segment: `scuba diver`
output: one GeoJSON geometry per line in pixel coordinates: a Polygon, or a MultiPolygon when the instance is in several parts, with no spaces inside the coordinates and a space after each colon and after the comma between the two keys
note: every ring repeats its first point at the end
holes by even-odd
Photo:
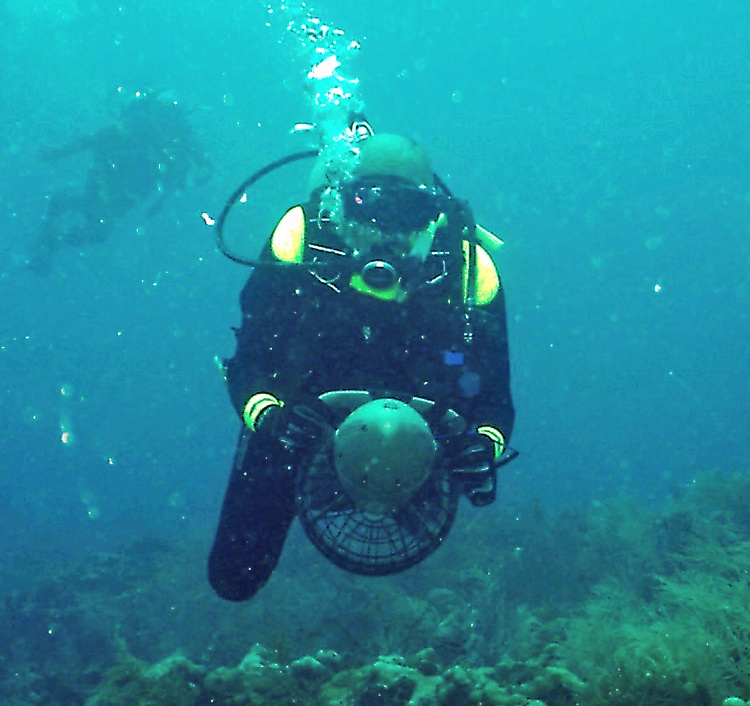
{"type": "Polygon", "coordinates": [[[50,162],[88,151],[91,157],[83,193],[58,192],[51,195],[43,225],[26,265],[31,269],[40,272],[49,271],[55,253],[61,245],[81,246],[106,241],[120,217],[139,206],[146,206],[149,217],[158,212],[167,198],[183,188],[200,185],[208,180],[210,171],[206,157],[197,145],[186,117],[185,107],[171,91],[143,90],[126,90],[121,86],[110,104],[110,112],[115,120],[114,124],[60,147],[43,150],[39,156],[45,161],[50,162]]]}
{"type": "MultiPolygon", "coordinates": [[[[394,134],[375,134],[367,123],[353,127],[355,159],[350,169],[320,154],[311,172],[309,201],[289,209],[279,221],[258,260],[246,260],[228,251],[220,233],[226,214],[243,195],[252,178],[232,195],[217,223],[219,248],[234,260],[255,266],[241,294],[242,324],[236,331],[236,354],[223,362],[230,398],[241,422],[239,439],[208,564],[209,581],[218,596],[235,602],[249,599],[267,582],[276,566],[293,519],[297,516],[311,541],[330,561],[353,574],[384,575],[408,569],[436,550],[448,534],[462,495],[475,507],[495,501],[498,469],[518,454],[508,446],[514,423],[504,297],[495,259],[503,241],[475,223],[469,205],[453,196],[432,169],[427,154],[412,141],[394,134]]],[[[280,164],[276,163],[255,174],[260,177],[280,164]]]]}

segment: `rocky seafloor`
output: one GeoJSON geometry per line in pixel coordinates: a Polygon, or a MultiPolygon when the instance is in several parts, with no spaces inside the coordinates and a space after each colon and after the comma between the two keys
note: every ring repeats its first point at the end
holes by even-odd
{"type": "Polygon", "coordinates": [[[505,705],[742,706],[750,701],[750,478],[705,477],[663,506],[647,508],[624,499],[552,514],[536,506],[497,508],[458,523],[444,547],[418,567],[391,578],[354,577],[331,566],[296,531],[276,575],[255,599],[242,605],[224,603],[211,594],[203,574],[207,537],[168,540],[144,538],[115,553],[94,553],[83,560],[38,560],[8,556],[2,565],[0,702],[9,706],[175,706],[289,704],[317,706],[476,706],[505,705]]]}

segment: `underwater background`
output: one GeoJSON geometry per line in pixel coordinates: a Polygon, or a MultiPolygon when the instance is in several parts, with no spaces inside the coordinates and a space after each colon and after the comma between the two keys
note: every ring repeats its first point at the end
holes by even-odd
{"type": "MultiPolygon", "coordinates": [[[[0,468],[0,702],[7,704],[357,704],[682,704],[738,706],[750,701],[750,483],[747,442],[750,419],[750,4],[743,0],[446,2],[296,3],[229,2],[0,0],[1,159],[0,409],[5,441],[0,468]],[[356,578],[331,567],[295,526],[274,577],[250,604],[230,605],[211,595],[204,569],[234,449],[238,424],[215,361],[233,352],[239,293],[249,271],[219,256],[201,213],[217,215],[237,183],[273,159],[311,147],[311,136],[292,127],[316,118],[308,79],[311,53],[286,26],[310,12],[362,43],[343,63],[376,130],[405,134],[423,145],[452,192],[471,201],[477,220],[505,239],[502,270],[509,320],[518,459],[503,470],[497,503],[481,510],[464,504],[445,546],[421,564],[394,578],[356,578]],[[87,168],[86,156],[45,164],[39,153],[111,124],[108,99],[117,86],[141,84],[172,90],[191,108],[190,123],[213,168],[210,182],[178,193],[153,217],[136,210],[100,245],[59,250],[52,273],[42,277],[23,267],[53,192],[82,185],[87,168]]],[[[301,198],[298,178],[284,172],[275,175],[247,231],[260,247],[280,212],[301,198]]]]}

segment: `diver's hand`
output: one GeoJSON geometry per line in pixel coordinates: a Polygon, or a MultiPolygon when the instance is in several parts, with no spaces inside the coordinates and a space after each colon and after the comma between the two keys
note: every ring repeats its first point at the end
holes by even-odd
{"type": "Polygon", "coordinates": [[[482,435],[474,433],[467,433],[453,438],[446,444],[450,470],[459,473],[475,473],[490,470],[494,465],[494,446],[491,440],[482,435]]]}
{"type": "Polygon", "coordinates": [[[326,420],[309,407],[302,405],[270,406],[262,415],[258,422],[256,432],[259,437],[275,441],[285,448],[290,451],[309,450],[323,437],[328,426],[326,420]]]}
{"type": "Polygon", "coordinates": [[[463,492],[471,504],[475,506],[483,506],[493,503],[496,497],[496,480],[497,476],[494,445],[492,441],[482,434],[471,433],[455,437],[446,444],[447,463],[452,477],[460,483],[463,492]]]}

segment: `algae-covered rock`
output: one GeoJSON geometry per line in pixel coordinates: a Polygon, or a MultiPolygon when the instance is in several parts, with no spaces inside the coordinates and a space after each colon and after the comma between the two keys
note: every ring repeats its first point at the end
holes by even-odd
{"type": "Polygon", "coordinates": [[[144,704],[152,706],[196,706],[200,704],[206,670],[181,656],[173,656],[155,664],[149,665],[129,655],[121,654],[117,664],[105,674],[104,679],[94,695],[87,699],[85,706],[129,706],[144,704]]]}
{"type": "Polygon", "coordinates": [[[520,692],[536,699],[540,699],[552,703],[575,703],[574,697],[586,691],[586,684],[574,674],[564,667],[556,666],[545,666],[540,673],[519,688],[520,692]]]}
{"type": "Polygon", "coordinates": [[[440,706],[518,706],[528,704],[529,699],[522,695],[512,693],[505,687],[498,684],[493,677],[493,670],[489,668],[466,668],[456,665],[445,672],[439,682],[436,691],[436,703],[440,706]]]}
{"type": "Polygon", "coordinates": [[[324,664],[318,659],[312,656],[305,656],[291,662],[288,666],[288,670],[292,677],[301,683],[308,686],[319,684],[327,680],[333,673],[330,667],[324,664]]]}
{"type": "Polygon", "coordinates": [[[96,692],[86,701],[86,706],[203,706],[207,704],[220,704],[224,706],[263,706],[267,704],[303,706],[314,703],[314,694],[293,678],[288,668],[281,667],[275,660],[275,653],[256,644],[236,668],[223,667],[210,671],[194,664],[182,656],[172,656],[151,666],[122,650],[116,666],[107,672],[96,692]]]}
{"type": "Polygon", "coordinates": [[[321,687],[319,694],[320,703],[326,706],[338,706],[342,704],[355,704],[359,706],[416,706],[430,703],[434,696],[437,677],[429,677],[422,674],[418,669],[409,665],[405,659],[397,655],[388,655],[380,657],[372,664],[340,672],[321,687]]]}
{"type": "Polygon", "coordinates": [[[340,654],[333,650],[327,649],[321,649],[316,652],[315,657],[321,664],[327,667],[332,671],[337,671],[341,668],[342,658],[340,654]]]}
{"type": "Polygon", "coordinates": [[[442,676],[437,686],[436,693],[436,697],[438,705],[453,706],[471,706],[475,703],[472,696],[475,690],[476,685],[468,670],[460,666],[456,666],[446,671],[442,676]]]}
{"type": "Polygon", "coordinates": [[[455,611],[439,622],[432,636],[432,642],[436,653],[443,664],[457,663],[466,652],[472,636],[472,627],[470,618],[462,612],[455,611]]]}
{"type": "Polygon", "coordinates": [[[281,667],[276,660],[276,652],[256,643],[240,662],[238,669],[247,673],[264,672],[269,670],[274,671],[280,671],[281,667]]]}
{"type": "Polygon", "coordinates": [[[426,676],[436,676],[439,672],[439,663],[436,651],[430,647],[419,651],[408,663],[415,668],[422,674],[426,676]]]}
{"type": "Polygon", "coordinates": [[[289,669],[281,666],[276,660],[276,653],[256,643],[236,668],[219,667],[206,676],[204,687],[206,703],[221,704],[225,706],[263,706],[270,703],[279,706],[295,704],[299,706],[309,703],[310,690],[307,684],[292,677],[289,669]]]}

